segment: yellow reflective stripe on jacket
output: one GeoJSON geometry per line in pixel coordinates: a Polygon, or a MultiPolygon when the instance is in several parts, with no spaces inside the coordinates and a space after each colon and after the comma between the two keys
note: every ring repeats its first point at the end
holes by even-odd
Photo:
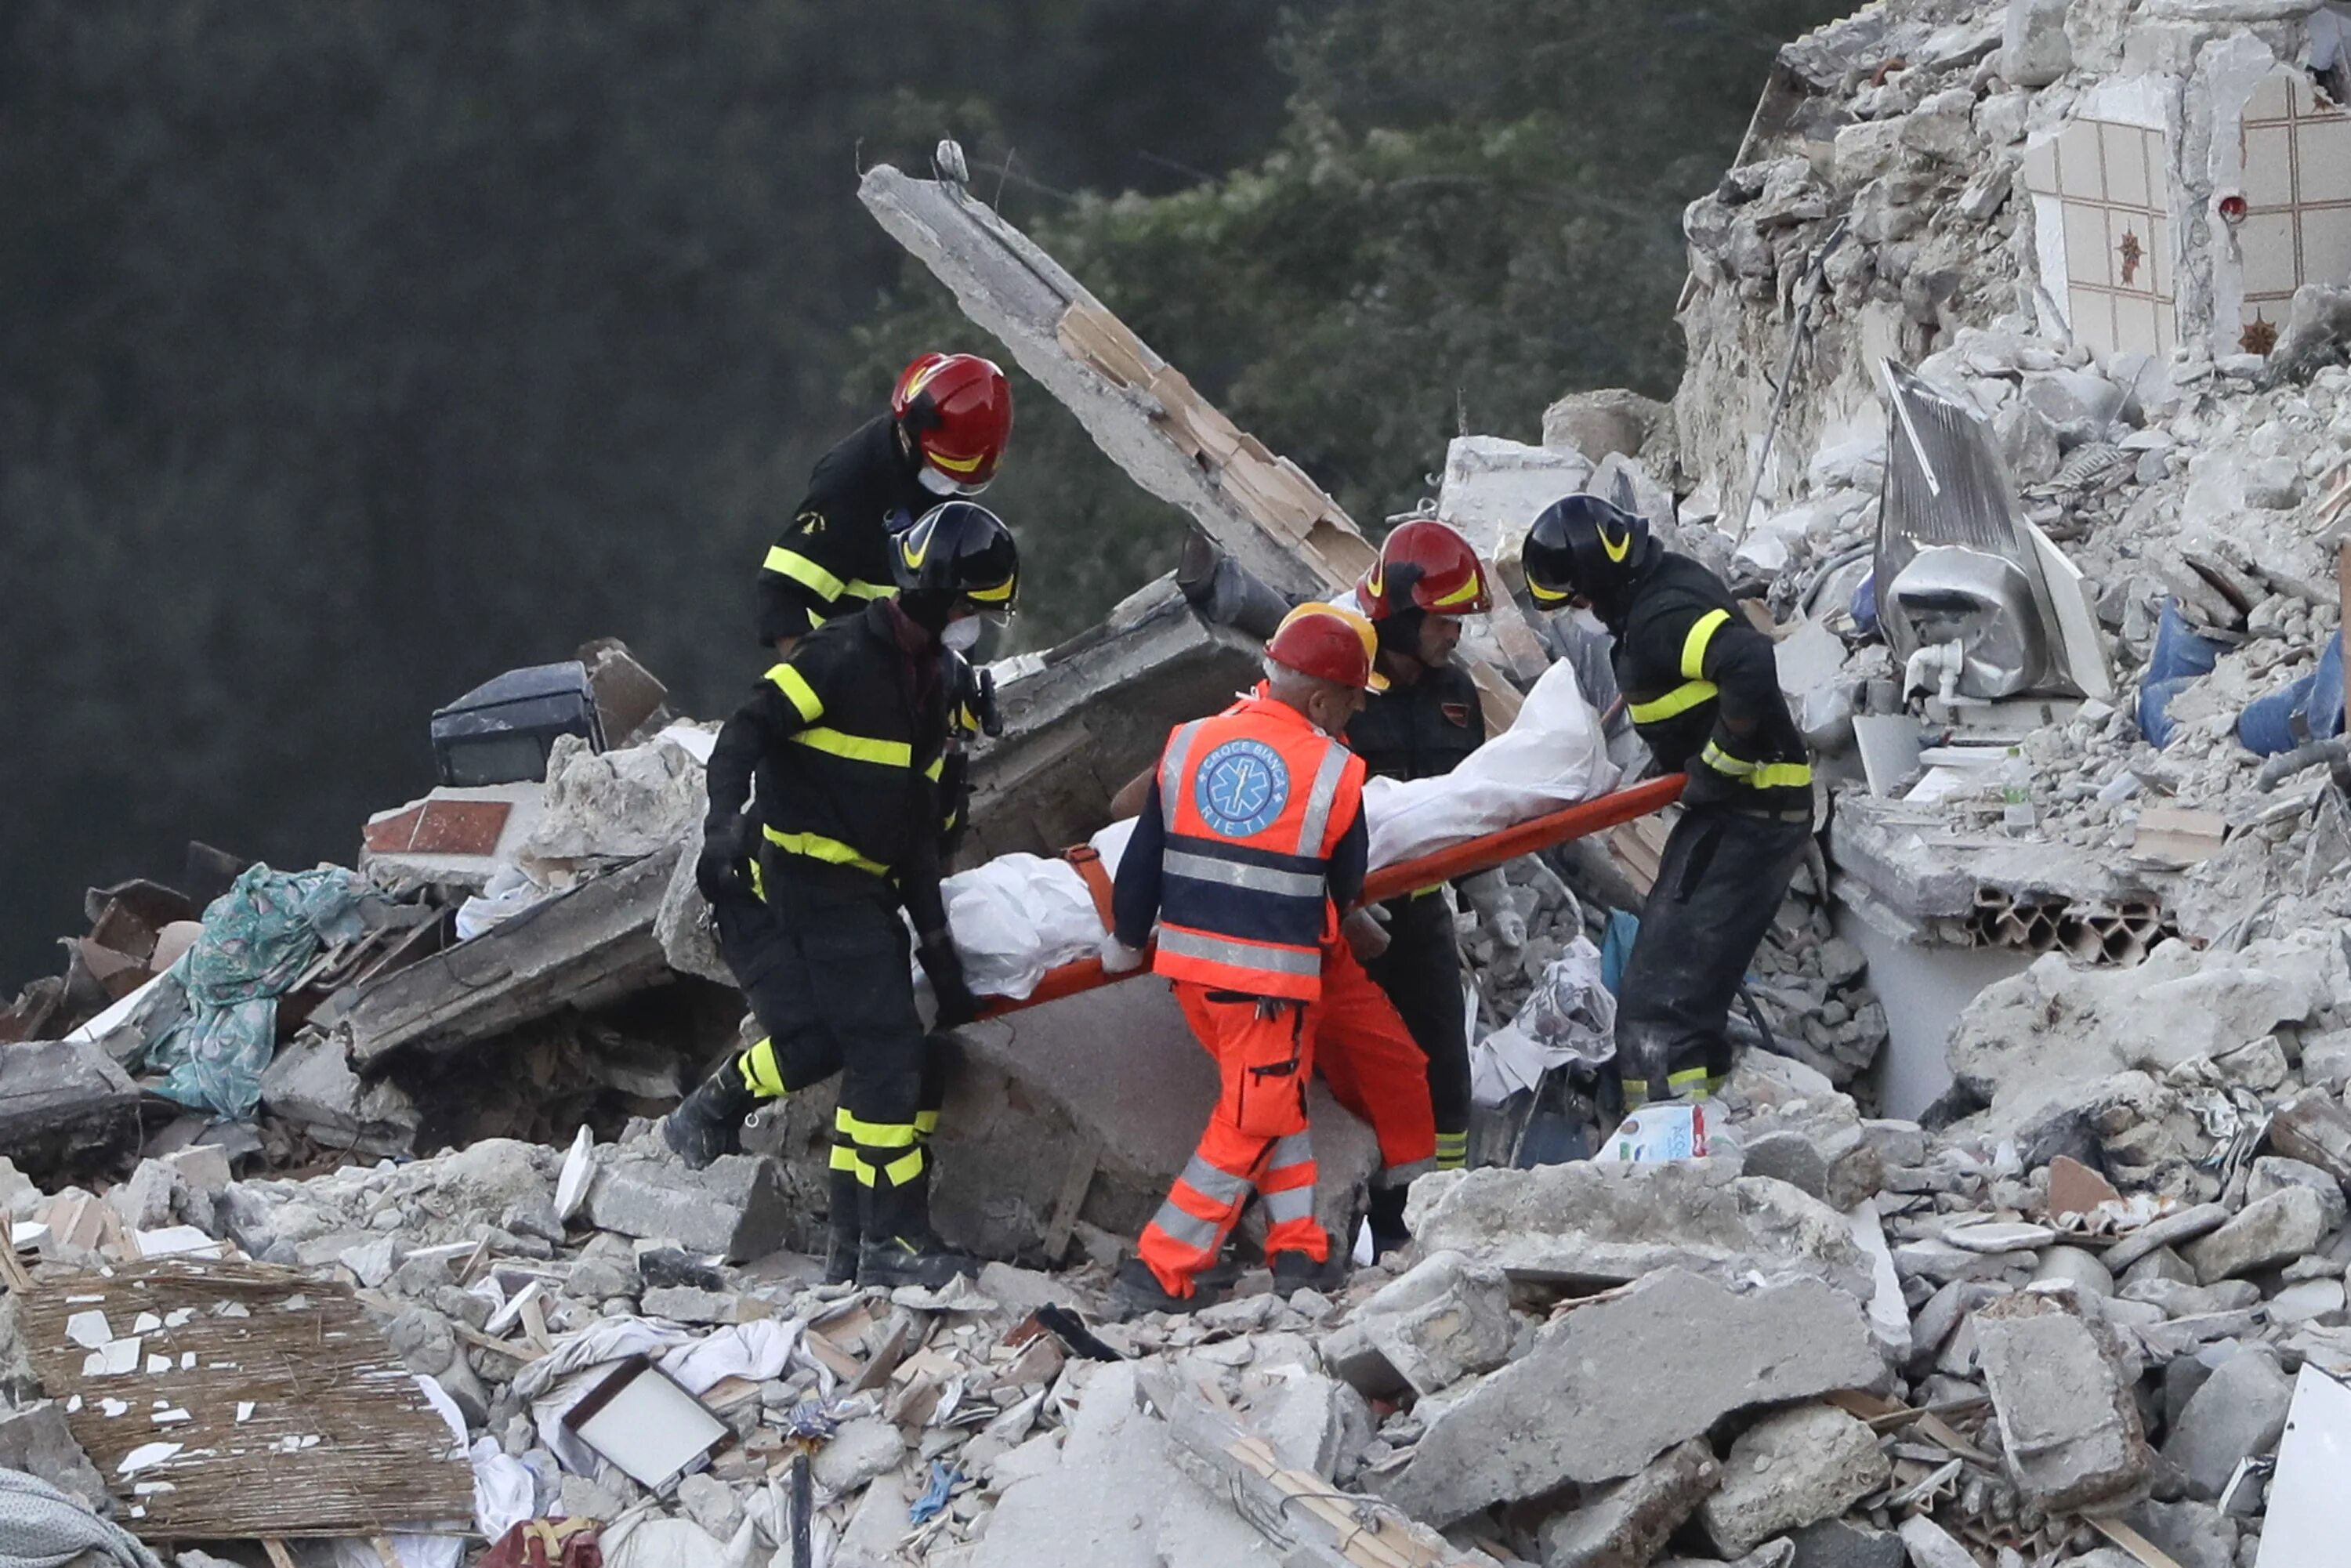
{"type": "Polygon", "coordinates": [[[778,546],[771,547],[763,560],[761,569],[799,581],[829,603],[844,597],[868,601],[887,597],[895,591],[894,585],[875,583],[857,579],[844,580],[803,555],[778,546]]]}
{"type": "Polygon", "coordinates": [[[781,850],[829,863],[849,865],[879,875],[889,875],[889,867],[864,856],[852,846],[840,841],[814,833],[787,833],[763,825],[762,832],[768,842],[781,850]]]}
{"type": "Polygon", "coordinates": [[[1678,667],[1685,683],[1652,701],[1629,703],[1627,711],[1635,725],[1659,723],[1677,716],[1719,695],[1718,685],[1703,679],[1704,659],[1715,633],[1729,620],[1729,612],[1717,608],[1695,620],[1686,636],[1678,667]]]}
{"type": "Polygon", "coordinates": [[[805,556],[779,546],[770,547],[763,561],[763,570],[787,577],[806,586],[828,601],[840,598],[847,586],[843,580],[805,556]]]}
{"type": "Polygon", "coordinates": [[[924,771],[925,778],[935,783],[939,782],[943,775],[945,758],[943,755],[932,762],[924,771]]]}
{"type": "Polygon", "coordinates": [[[913,752],[910,744],[853,735],[828,727],[817,726],[796,733],[789,737],[793,742],[836,756],[883,766],[911,768],[913,752]]]}
{"type": "Polygon", "coordinates": [[[1692,681],[1677,687],[1652,702],[1628,704],[1627,713],[1636,726],[1656,723],[1672,718],[1716,697],[1719,689],[1712,682],[1692,681]]]}
{"type": "Polygon", "coordinates": [[[1780,788],[1810,788],[1813,781],[1812,770],[1807,763],[1755,763],[1732,756],[1709,740],[1701,753],[1700,760],[1716,771],[1759,789],[1780,788]]]}
{"type": "Polygon", "coordinates": [[[1704,658],[1714,635],[1730,618],[1727,611],[1717,609],[1708,612],[1695,621],[1686,637],[1680,662],[1680,673],[1686,681],[1701,681],[1704,672],[1704,658]]]}
{"type": "Polygon", "coordinates": [[[766,678],[790,701],[805,724],[813,724],[823,712],[822,703],[810,684],[800,673],[788,663],[779,663],[768,670],[766,678]]]}
{"type": "Polygon", "coordinates": [[[1748,779],[1756,772],[1758,765],[1723,751],[1717,743],[1709,738],[1701,754],[1701,761],[1718,772],[1739,779],[1748,779]]]}

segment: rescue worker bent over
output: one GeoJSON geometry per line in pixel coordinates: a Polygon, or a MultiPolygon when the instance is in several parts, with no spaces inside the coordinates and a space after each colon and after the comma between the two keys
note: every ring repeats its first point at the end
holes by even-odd
{"type": "MultiPolygon", "coordinates": [[[[1488,613],[1491,601],[1486,573],[1468,540],[1441,521],[1418,519],[1400,524],[1383,543],[1379,559],[1350,597],[1374,624],[1378,641],[1377,667],[1387,682],[1346,728],[1346,742],[1374,775],[1408,781],[1448,774],[1486,739],[1482,701],[1473,678],[1451,658],[1463,632],[1462,617],[1488,613]]],[[[1390,998],[1425,1054],[1436,1122],[1437,1168],[1458,1168],[1466,1163],[1471,1080],[1459,951],[1452,906],[1442,884],[1401,894],[1377,908],[1391,945],[1364,967],[1390,998]]],[[[1384,1248],[1402,1241],[1401,1189],[1389,1189],[1372,1217],[1375,1240],[1384,1248]]],[[[1505,894],[1499,872],[1481,874],[1480,905],[1505,894]]],[[[1498,906],[1498,919],[1519,920],[1506,904],[1498,906]]]]}
{"type": "Polygon", "coordinates": [[[770,1036],[714,1073],[667,1121],[665,1138],[688,1164],[699,1167],[727,1150],[752,1106],[841,1072],[834,1157],[835,1274],[845,1235],[860,1235],[855,1277],[867,1284],[940,1283],[976,1261],[944,1249],[928,1224],[929,1134],[935,1114],[935,1071],[914,1000],[902,902],[919,934],[915,948],[936,997],[941,1028],[967,1021],[977,1011],[946,928],[939,888],[941,819],[937,785],[953,699],[943,653],[968,642],[979,616],[1008,612],[1017,592],[1018,556],[1008,530],[976,503],[952,502],[934,509],[895,541],[897,592],[803,638],[723,728],[708,769],[710,809],[697,876],[715,906],[741,895],[744,869],[754,852],[766,925],[750,950],[728,955],[770,1036]],[[756,770],[759,789],[753,812],[743,810],[756,770]]]}
{"type": "MultiPolygon", "coordinates": [[[[1119,1297],[1134,1311],[1191,1311],[1217,1298],[1203,1282],[1254,1190],[1268,1209],[1267,1251],[1279,1292],[1332,1281],[1344,1263],[1314,1216],[1316,1173],[1306,1106],[1320,1040],[1333,1093],[1370,1109],[1392,1181],[1425,1166],[1434,1151],[1424,1060],[1392,1008],[1371,983],[1342,936],[1342,915],[1360,899],[1368,847],[1360,796],[1365,766],[1336,738],[1382,678],[1371,667],[1375,636],[1363,618],[1324,604],[1295,609],[1267,645],[1267,682],[1220,715],[1176,727],[1119,867],[1113,893],[1114,929],[1103,945],[1103,967],[1114,973],[1137,967],[1156,919],[1155,971],[1169,977],[1188,1024],[1218,1064],[1219,1096],[1196,1151],[1118,1279],[1119,1297]]],[[[1358,933],[1369,918],[1358,910],[1346,917],[1358,933]]]]}
{"type": "Polygon", "coordinates": [[[1723,584],[1698,562],[1666,550],[1642,518],[1585,494],[1554,502],[1531,526],[1521,561],[1531,595],[1544,607],[1590,607],[1613,635],[1614,673],[1635,725],[1662,769],[1687,774],[1682,817],[1670,833],[1618,991],[1617,1062],[1629,1109],[1656,1098],[1699,1098],[1719,1089],[1733,1066],[1726,1025],[1739,986],[1782,901],[1812,833],[1813,794],[1806,749],[1780,690],[1771,643],[1748,622],[1723,584]]]}
{"type": "Polygon", "coordinates": [[[795,640],[835,616],[853,613],[893,592],[892,540],[942,500],[977,497],[994,476],[1012,424],[1009,386],[998,366],[976,355],[929,353],[909,363],[893,388],[889,412],[860,427],[818,461],[794,517],[766,554],[756,584],[759,643],[786,657],[795,640]]]}

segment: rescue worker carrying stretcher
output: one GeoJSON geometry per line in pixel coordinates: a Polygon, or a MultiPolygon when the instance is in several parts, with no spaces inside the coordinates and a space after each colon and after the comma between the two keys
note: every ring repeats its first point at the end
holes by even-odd
{"type": "Polygon", "coordinates": [[[1374,671],[1374,632],[1360,615],[1314,602],[1291,611],[1267,645],[1267,680],[1220,715],[1176,727],[1118,868],[1102,964],[1112,974],[1139,967],[1156,920],[1155,971],[1168,977],[1190,1027],[1218,1064],[1219,1095],[1196,1150],[1118,1278],[1118,1298],[1132,1311],[1192,1311],[1218,1300],[1221,1289],[1206,1279],[1253,1191],[1263,1200],[1270,1223],[1265,1243],[1278,1293],[1335,1282],[1345,1261],[1314,1216],[1315,1172],[1306,1095],[1318,1063],[1337,1099],[1370,1120],[1382,1145],[1383,1185],[1398,1187],[1430,1166],[1435,1148],[1425,1057],[1348,945],[1352,939],[1376,952],[1384,938],[1359,903],[1369,842],[1360,800],[1365,765],[1337,738],[1383,678],[1374,671]]]}
{"type": "Polygon", "coordinates": [[[1749,622],[1724,585],[1698,561],[1666,550],[1643,519],[1588,494],[1556,501],[1534,521],[1522,547],[1523,575],[1539,605],[1592,609],[1614,638],[1614,668],[1632,720],[1663,771],[1687,773],[1682,816],[1670,833],[1618,991],[1615,1059],[1629,1109],[1662,1098],[1700,1098],[1719,1089],[1733,1065],[1726,1025],[1736,993],[1806,851],[1813,817],[1812,774],[1804,744],[1780,689],[1771,642],[1749,622]]]}
{"type": "Polygon", "coordinates": [[[686,1163],[699,1168],[733,1145],[748,1110],[840,1071],[842,1078],[833,1153],[831,1274],[871,1284],[939,1283],[977,1261],[945,1249],[928,1223],[929,1141],[936,1121],[936,1070],[915,1005],[902,903],[919,935],[914,947],[937,1000],[936,1026],[952,1029],[977,1012],[948,932],[939,886],[942,819],[937,789],[953,698],[944,651],[970,643],[982,618],[1008,613],[1017,597],[1019,556],[1008,529],[983,507],[959,500],[935,507],[893,541],[895,596],[880,598],[801,638],[722,729],[708,768],[709,814],[696,877],[715,909],[738,907],[747,892],[758,898],[762,918],[728,958],[769,1036],[726,1064],[671,1114],[664,1137],[686,1163]],[[756,771],[757,800],[745,813],[756,771]]]}
{"type": "MultiPolygon", "coordinates": [[[[1374,775],[1407,781],[1449,774],[1487,738],[1482,702],[1471,674],[1452,660],[1467,616],[1486,614],[1492,605],[1488,578],[1472,545],[1455,529],[1435,519],[1415,519],[1397,526],[1382,544],[1378,560],[1341,606],[1358,610],[1374,623],[1378,643],[1376,666],[1386,681],[1347,727],[1345,740],[1374,775]]],[[[1458,1168],[1466,1160],[1472,1087],[1460,959],[1453,907],[1442,883],[1396,896],[1373,910],[1392,938],[1387,949],[1364,967],[1390,998],[1425,1054],[1436,1122],[1437,1168],[1458,1168]]],[[[1506,946],[1522,946],[1526,931],[1497,869],[1462,884],[1506,946]]],[[[1400,1188],[1382,1194],[1395,1212],[1375,1206],[1372,1218],[1375,1245],[1384,1249],[1404,1240],[1400,1188]]]]}

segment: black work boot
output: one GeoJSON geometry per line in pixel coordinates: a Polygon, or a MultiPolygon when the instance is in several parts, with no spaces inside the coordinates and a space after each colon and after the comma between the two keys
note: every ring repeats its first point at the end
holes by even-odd
{"type": "Polygon", "coordinates": [[[857,1276],[864,1228],[862,1187],[853,1170],[835,1169],[830,1173],[831,1218],[825,1280],[828,1285],[853,1284],[857,1276]]]}
{"type": "Polygon", "coordinates": [[[948,1248],[930,1227],[927,1198],[930,1174],[927,1166],[910,1181],[887,1187],[878,1186],[872,1191],[867,1228],[860,1251],[857,1283],[864,1287],[913,1285],[931,1289],[942,1288],[957,1275],[977,1274],[981,1260],[948,1248]]]}
{"type": "Polygon", "coordinates": [[[1217,1304],[1227,1298],[1227,1284],[1205,1272],[1194,1279],[1194,1294],[1180,1297],[1166,1291],[1156,1275],[1141,1258],[1130,1258],[1120,1269],[1113,1282],[1113,1298],[1117,1307],[1128,1317],[1151,1312],[1180,1314],[1194,1312],[1217,1304]]]}
{"type": "Polygon", "coordinates": [[[1286,1298],[1297,1291],[1309,1289],[1326,1294],[1343,1286],[1349,1273],[1349,1260],[1334,1240],[1324,1261],[1318,1263],[1302,1251],[1285,1249],[1275,1253],[1270,1262],[1274,1294],[1286,1298]]]}
{"type": "Polygon", "coordinates": [[[1404,1218],[1408,1186],[1398,1185],[1371,1186],[1368,1197],[1367,1215],[1375,1260],[1408,1243],[1411,1238],[1404,1218]]]}
{"type": "Polygon", "coordinates": [[[759,1102],[743,1080],[738,1059],[731,1059],[692,1092],[664,1121],[663,1131],[665,1143],[690,1169],[701,1170],[724,1155],[738,1151],[743,1121],[759,1102]]]}

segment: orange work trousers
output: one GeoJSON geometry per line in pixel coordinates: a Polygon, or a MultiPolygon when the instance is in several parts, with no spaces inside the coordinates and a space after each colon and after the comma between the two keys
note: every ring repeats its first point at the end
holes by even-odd
{"type": "Polygon", "coordinates": [[[1294,1249],[1319,1264],[1327,1260],[1332,1240],[1313,1218],[1316,1173],[1306,1103],[1307,1087],[1318,1064],[1338,1101],[1373,1125],[1390,1180],[1434,1163],[1436,1133],[1424,1057],[1392,1004],[1343,945],[1325,944],[1322,998],[1313,1003],[1270,999],[1189,981],[1174,981],[1175,995],[1196,1035],[1219,1066],[1218,1099],[1194,1154],[1141,1239],[1137,1251],[1171,1295],[1190,1296],[1197,1275],[1214,1264],[1253,1190],[1262,1198],[1268,1213],[1267,1254],[1294,1249]]]}

